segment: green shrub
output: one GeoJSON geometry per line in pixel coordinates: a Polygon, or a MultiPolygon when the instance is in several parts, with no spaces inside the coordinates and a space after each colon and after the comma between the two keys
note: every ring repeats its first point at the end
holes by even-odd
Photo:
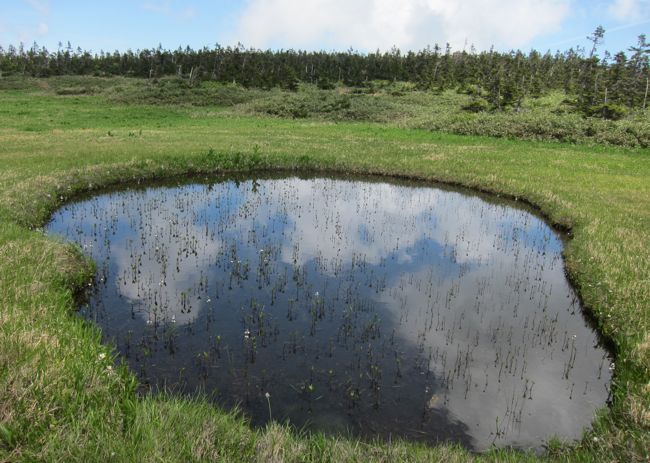
{"type": "Polygon", "coordinates": [[[93,93],[92,89],[85,87],[63,87],[55,90],[56,95],[81,95],[93,93]]]}
{"type": "Polygon", "coordinates": [[[483,91],[480,86],[473,84],[463,84],[457,88],[456,93],[461,94],[468,95],[476,97],[482,97],[486,96],[486,92],[483,91]]]}
{"type": "Polygon", "coordinates": [[[227,84],[211,81],[203,81],[194,86],[190,86],[187,80],[174,77],[148,80],[131,80],[127,86],[115,86],[106,92],[107,97],[115,102],[128,103],[163,105],[221,106],[226,107],[247,102],[266,93],[261,90],[250,90],[236,84],[227,84]]]}
{"type": "Polygon", "coordinates": [[[489,108],[489,103],[485,99],[481,98],[473,98],[470,102],[462,106],[462,110],[477,113],[487,111],[489,108]]]}
{"type": "Polygon", "coordinates": [[[321,77],[318,81],[317,83],[317,87],[322,90],[331,90],[335,88],[335,84],[326,78],[325,77],[321,77]]]}
{"type": "Polygon", "coordinates": [[[611,103],[605,103],[592,106],[586,111],[588,116],[601,118],[609,120],[619,120],[627,115],[627,109],[623,106],[617,104],[611,103]]]}

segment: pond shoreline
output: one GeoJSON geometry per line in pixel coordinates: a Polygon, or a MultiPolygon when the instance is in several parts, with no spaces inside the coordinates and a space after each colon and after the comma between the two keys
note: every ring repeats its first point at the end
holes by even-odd
{"type": "MultiPolygon", "coordinates": [[[[28,334],[27,325],[61,344],[57,350],[46,350],[31,341],[16,352],[14,342],[32,338],[0,337],[6,361],[25,365],[26,357],[18,352],[31,352],[45,362],[29,378],[39,372],[55,389],[45,394],[38,384],[5,389],[3,403],[39,404],[60,411],[38,415],[22,415],[2,425],[2,452],[38,455],[92,455],[109,459],[112,452],[125,461],[136,455],[164,455],[170,458],[200,459],[199,455],[222,455],[232,459],[265,454],[281,447],[289,455],[306,455],[322,460],[324,447],[328,455],[376,455],[393,455],[396,459],[443,458],[463,461],[474,457],[454,447],[423,448],[393,441],[391,447],[344,441],[333,442],[314,436],[298,437],[278,427],[253,432],[236,420],[201,401],[156,397],[135,399],[133,377],[120,369],[114,376],[106,377],[106,364],[96,361],[100,352],[109,357],[95,330],[68,315],[75,304],[70,290],[88,282],[78,272],[84,265],[68,248],[26,228],[38,229],[56,208],[82,190],[94,190],[98,184],[113,184],[188,173],[203,175],[231,169],[237,150],[243,171],[281,168],[367,172],[383,175],[394,174],[462,185],[536,204],[551,223],[571,231],[573,238],[566,249],[567,271],[585,302],[584,307],[595,315],[599,329],[617,347],[616,374],[611,408],[596,418],[594,430],[575,446],[551,442],[547,455],[556,458],[592,459],[596,456],[625,460],[640,459],[648,445],[642,416],[647,370],[643,340],[646,335],[643,307],[649,302],[633,283],[647,274],[645,251],[635,244],[645,236],[640,208],[645,194],[639,183],[649,170],[644,152],[628,154],[616,149],[589,149],[581,146],[540,144],[473,137],[460,137],[387,129],[379,141],[371,135],[376,128],[368,124],[310,125],[264,118],[262,129],[255,117],[234,120],[216,119],[208,123],[221,129],[218,135],[186,122],[173,121],[174,130],[158,129],[156,139],[148,136],[146,121],[141,139],[115,135],[108,144],[88,144],[106,137],[106,129],[81,132],[69,128],[53,135],[6,130],[0,154],[12,160],[6,171],[13,179],[2,192],[3,233],[0,248],[5,264],[0,268],[3,305],[13,309],[0,315],[8,329],[28,334]],[[105,426],[80,413],[80,404],[66,397],[64,390],[76,390],[93,403],[96,416],[120,416],[125,424],[105,426]],[[181,416],[194,416],[184,428],[194,429],[197,422],[210,431],[199,446],[195,437],[175,434],[181,416]],[[84,423],[90,434],[81,442],[56,423],[84,423]],[[176,436],[179,445],[167,450],[152,444],[160,431],[176,436]],[[441,155],[425,162],[416,156],[401,156],[400,146],[410,147],[428,159],[427,151],[432,145],[441,155]],[[456,146],[486,145],[480,158],[456,146]],[[303,141],[295,145],[282,143],[289,128],[303,141]],[[224,156],[216,161],[205,154],[210,145],[224,156]],[[42,310],[43,315],[35,320],[30,314],[42,310]],[[522,178],[524,171],[534,173],[534,178],[522,178]],[[253,147],[257,140],[262,149],[257,154],[253,147]],[[119,431],[124,426],[133,431],[128,435],[119,431]],[[96,382],[78,378],[103,378],[96,382]],[[82,354],[76,349],[77,345],[85,346],[82,354]],[[191,449],[210,449],[204,454],[191,449]],[[109,442],[102,448],[93,444],[109,442]],[[59,160],[68,163],[57,168],[59,160]],[[64,378],[57,371],[68,372],[64,378]]],[[[536,456],[502,451],[485,453],[484,459],[512,458],[536,460],[536,456]]],[[[26,110],[50,103],[25,96],[26,110]]],[[[130,107],[114,109],[136,114],[141,109],[130,107]]],[[[21,378],[21,369],[10,369],[11,378],[21,378]]],[[[71,99],[56,102],[64,112],[71,99]]],[[[78,105],[93,110],[84,98],[78,105]]]]}

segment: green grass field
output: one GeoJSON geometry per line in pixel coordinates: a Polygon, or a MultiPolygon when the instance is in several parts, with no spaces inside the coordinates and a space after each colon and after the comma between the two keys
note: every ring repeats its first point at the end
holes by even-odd
{"type": "Polygon", "coordinates": [[[295,98],[279,95],[230,96],[232,101],[203,105],[170,101],[173,105],[122,95],[100,89],[84,92],[75,89],[99,83],[80,79],[58,91],[51,86],[57,81],[30,81],[24,84],[0,85],[0,461],[187,461],[191,460],[274,461],[510,461],[548,459],[566,461],[649,461],[650,451],[650,150],[600,145],[590,139],[585,145],[446,134],[412,127],[425,125],[395,122],[353,122],[330,117],[282,118],[259,115],[264,98],[295,98]],[[93,269],[72,246],[46,238],[39,229],[57,207],[79,193],[110,185],[185,174],[206,175],[226,170],[264,170],[270,169],[334,170],[405,176],[462,185],[531,202],[556,226],[570,230],[572,238],[565,250],[567,270],[596,324],[615,349],[616,363],[611,408],[603,410],[579,443],[550,442],[547,454],[541,457],[503,450],[475,456],[455,446],[426,447],[405,442],[373,443],[313,435],[300,435],[279,424],[260,430],[251,429],[238,415],[217,409],[202,397],[138,396],[136,377],[116,362],[111,347],[102,345],[99,330],[74,315],[76,294],[92,277],[93,269]]]}

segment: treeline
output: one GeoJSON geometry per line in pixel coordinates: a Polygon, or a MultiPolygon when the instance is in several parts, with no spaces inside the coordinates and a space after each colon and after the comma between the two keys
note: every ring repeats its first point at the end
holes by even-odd
{"type": "Polygon", "coordinates": [[[30,48],[9,46],[6,50],[0,47],[0,76],[15,75],[42,77],[61,75],[127,76],[153,79],[168,76],[177,76],[187,81],[188,85],[196,85],[203,80],[236,83],[246,87],[265,88],[280,87],[296,91],[300,82],[312,83],[324,89],[333,87],[338,83],[356,87],[368,86],[375,80],[404,81],[414,83],[419,89],[438,91],[455,88],[473,95],[473,101],[467,110],[500,109],[519,106],[524,97],[536,97],[550,90],[562,90],[575,98],[571,103],[585,113],[616,111],[616,105],[629,108],[646,108],[650,78],[650,45],[644,35],[639,36],[638,43],[624,52],[599,56],[597,52],[605,31],[600,27],[590,36],[593,46],[591,50],[573,49],[555,54],[538,52],[454,51],[448,46],[443,49],[437,46],[405,53],[395,48],[390,51],[364,54],[351,50],[344,52],[312,52],[288,50],[266,51],[247,49],[242,46],[168,50],[162,48],[95,54],[67,45],[52,52],[35,44],[30,48]]]}

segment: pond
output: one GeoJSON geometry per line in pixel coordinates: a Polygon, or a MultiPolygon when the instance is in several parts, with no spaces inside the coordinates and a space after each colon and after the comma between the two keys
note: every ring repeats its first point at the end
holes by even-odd
{"type": "Polygon", "coordinates": [[[358,177],[277,175],[254,178],[227,177],[135,187],[82,198],[59,209],[47,226],[47,232],[77,243],[97,264],[96,282],[80,313],[100,326],[106,341],[113,344],[147,389],[206,394],[222,407],[238,406],[254,425],[288,421],[297,428],[383,440],[401,438],[432,443],[451,440],[477,452],[494,446],[541,450],[548,438],[577,439],[592,421],[596,410],[606,405],[611,376],[610,357],[583,316],[580,303],[564,274],[562,238],[526,208],[468,192],[437,188],[423,183],[358,177]]]}

